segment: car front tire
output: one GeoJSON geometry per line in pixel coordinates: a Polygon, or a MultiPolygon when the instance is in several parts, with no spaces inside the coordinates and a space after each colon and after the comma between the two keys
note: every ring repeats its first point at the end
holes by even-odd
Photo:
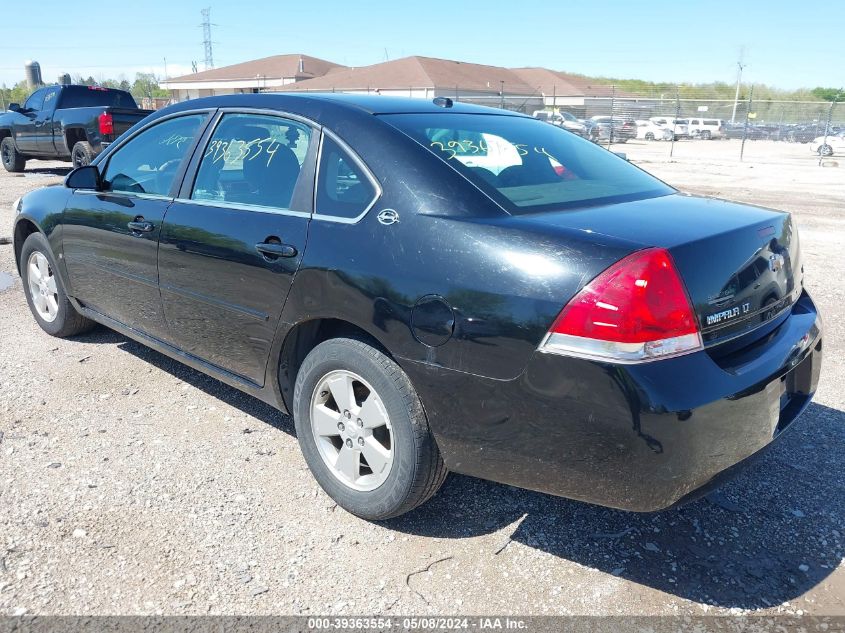
{"type": "Polygon", "coordinates": [[[60,277],[57,272],[57,267],[47,239],[40,233],[33,233],[24,242],[20,256],[21,276],[28,305],[38,325],[49,334],[60,338],[78,335],[91,329],[97,324],[78,313],[69,300],[60,277]]]}
{"type": "Polygon", "coordinates": [[[824,144],[819,147],[818,152],[820,156],[829,156],[833,155],[833,147],[827,144],[824,144]]]}
{"type": "Polygon", "coordinates": [[[308,354],[298,372],[294,392],[293,410],[297,435],[305,460],[318,483],[337,504],[356,516],[369,520],[383,520],[403,514],[422,504],[435,494],[445,479],[447,471],[429,427],[422,404],[407,375],[391,358],[364,339],[352,338],[334,338],[319,344],[308,354]]]}
{"type": "Polygon", "coordinates": [[[26,158],[16,150],[13,138],[6,136],[0,143],[0,161],[8,172],[17,173],[25,171],[26,158]]]}

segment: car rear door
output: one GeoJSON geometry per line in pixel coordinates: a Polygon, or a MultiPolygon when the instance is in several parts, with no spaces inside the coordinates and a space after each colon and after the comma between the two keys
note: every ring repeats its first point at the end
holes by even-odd
{"type": "Polygon", "coordinates": [[[164,310],[175,344],[188,353],[259,385],[263,384],[267,360],[281,313],[305,249],[313,203],[314,179],[319,131],[296,117],[245,111],[221,112],[201,149],[196,152],[179,197],[167,211],[161,234],[159,253],[159,280],[164,310]]]}
{"type": "Polygon", "coordinates": [[[176,114],[141,130],[119,146],[99,165],[103,182],[99,190],[74,190],[67,202],[63,220],[63,252],[73,295],[86,306],[129,327],[163,340],[169,340],[169,332],[163,315],[158,284],[157,255],[159,237],[165,213],[177,191],[189,157],[211,115],[210,111],[176,114]]]}

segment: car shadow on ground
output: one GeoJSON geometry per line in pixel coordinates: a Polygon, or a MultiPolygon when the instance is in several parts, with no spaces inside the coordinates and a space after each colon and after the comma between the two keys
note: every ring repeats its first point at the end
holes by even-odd
{"type": "Polygon", "coordinates": [[[98,326],[95,330],[79,337],[79,341],[91,344],[111,344],[168,373],[174,377],[236,408],[246,414],[291,435],[295,435],[293,420],[273,407],[218,380],[191,368],[156,351],[103,326],[98,326]]]}
{"type": "Polygon", "coordinates": [[[73,168],[70,166],[66,167],[27,167],[25,171],[20,174],[21,176],[25,177],[33,175],[54,176],[59,176],[63,177],[68,175],[73,168]]]}
{"type": "Polygon", "coordinates": [[[459,538],[476,536],[507,527],[490,555],[506,556],[510,540],[692,601],[721,607],[751,609],[766,608],[800,596],[823,581],[842,562],[845,532],[845,412],[814,403],[776,445],[734,479],[707,497],[678,508],[652,514],[638,514],[614,510],[454,475],[436,497],[413,513],[387,522],[388,526],[404,532],[432,537],[459,538]]]}
{"type": "MultiPolygon", "coordinates": [[[[513,542],[684,598],[713,606],[763,609],[798,597],[822,582],[842,562],[845,527],[845,412],[813,403],[778,443],[734,479],[703,499],[656,514],[637,514],[605,508],[454,474],[433,499],[413,512],[381,524],[407,534],[450,539],[468,538],[502,532],[488,555],[506,557],[513,542]]],[[[293,420],[260,401],[112,331],[100,328],[80,339],[90,343],[117,344],[119,348],[263,422],[294,436],[293,420]]]]}

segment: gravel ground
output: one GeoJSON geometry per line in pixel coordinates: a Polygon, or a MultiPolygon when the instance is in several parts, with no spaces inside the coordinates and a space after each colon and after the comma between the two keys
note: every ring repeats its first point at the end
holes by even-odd
{"type": "MultiPolygon", "coordinates": [[[[826,318],[826,355],[822,384],[813,406],[772,451],[719,492],[685,507],[653,515],[633,515],[454,475],[432,501],[412,515],[381,524],[366,523],[342,511],[315,485],[299,452],[291,420],[257,401],[105,329],[68,341],[43,335],[28,312],[9,245],[0,245],[0,572],[0,613],[61,614],[626,614],[780,613],[845,614],[845,468],[845,367],[843,363],[845,212],[845,167],[821,169],[803,145],[751,142],[741,164],[736,141],[677,143],[670,163],[668,143],[631,143],[619,148],[637,163],[681,189],[792,210],[798,218],[809,284],[826,318]]],[[[25,178],[0,172],[0,239],[10,236],[12,200],[27,191],[61,181],[62,164],[32,162],[25,178]]]]}

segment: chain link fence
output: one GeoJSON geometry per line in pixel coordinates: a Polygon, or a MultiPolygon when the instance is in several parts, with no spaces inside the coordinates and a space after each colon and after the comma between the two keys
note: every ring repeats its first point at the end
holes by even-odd
{"type": "Polygon", "coordinates": [[[613,86],[609,97],[585,97],[582,102],[548,109],[550,113],[574,116],[585,125],[585,136],[605,146],[617,146],[627,143],[663,143],[667,157],[692,157],[705,152],[706,142],[730,142],[736,149],[736,155],[741,160],[750,154],[760,156],[772,151],[775,143],[803,146],[807,155],[816,155],[821,159],[827,156],[845,154],[845,94],[837,95],[833,101],[790,101],[754,98],[754,86],[743,86],[736,99],[716,99],[704,89],[699,96],[689,87],[653,94],[620,90],[613,86]]]}
{"type": "Polygon", "coordinates": [[[753,85],[741,85],[733,98],[714,98],[713,88],[663,84],[661,91],[636,92],[612,85],[603,85],[593,92],[602,96],[564,94],[539,88],[532,93],[515,93],[505,83],[493,86],[487,91],[467,90],[461,87],[369,89],[352,92],[431,99],[442,96],[453,101],[510,110],[537,117],[580,134],[599,144],[624,152],[625,143],[655,144],[649,151],[667,158],[691,158],[707,154],[707,143],[729,143],[730,150],[740,160],[748,158],[758,159],[776,151],[783,155],[781,144],[795,145],[788,153],[805,158],[815,155],[820,161],[827,156],[845,155],[845,93],[841,92],[831,101],[792,101],[755,97],[753,85]]]}

